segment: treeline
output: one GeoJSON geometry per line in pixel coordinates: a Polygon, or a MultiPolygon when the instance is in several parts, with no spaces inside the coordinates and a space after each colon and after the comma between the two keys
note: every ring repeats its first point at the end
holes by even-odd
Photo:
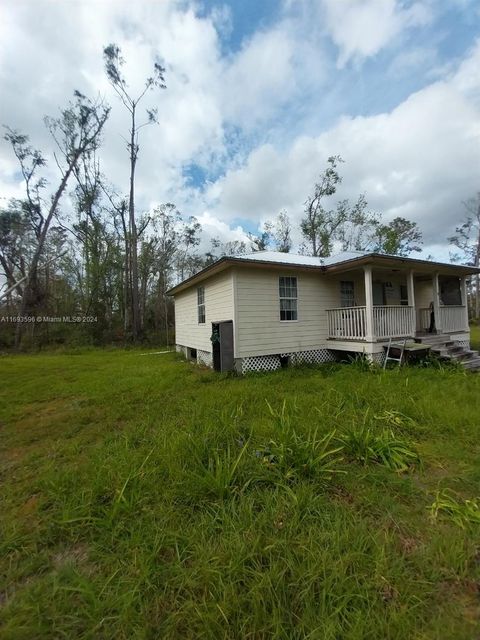
{"type": "MultiPolygon", "coordinates": [[[[223,242],[217,237],[207,239],[196,216],[182,214],[173,203],[165,203],[147,212],[138,212],[135,199],[136,176],[142,130],[158,121],[156,108],[140,108],[146,96],[166,89],[165,68],[157,61],[138,96],[131,93],[123,73],[124,60],[118,47],[113,44],[104,49],[105,71],[121,107],[128,113],[125,161],[130,169],[127,188],[115,187],[101,171],[100,158],[103,130],[112,109],[101,100],[93,101],[78,92],[58,118],[46,118],[45,122],[56,146],[55,161],[60,174],[58,185],[48,184],[44,176],[46,160],[42,152],[31,146],[28,136],[7,127],[5,137],[17,159],[24,186],[24,197],[9,200],[0,210],[0,346],[23,348],[62,343],[98,344],[146,342],[160,344],[173,343],[174,309],[166,291],[175,283],[188,277],[223,256],[269,249],[285,252],[295,249],[304,254],[325,257],[335,250],[369,249],[399,255],[421,250],[422,238],[417,224],[400,217],[386,224],[380,215],[369,210],[365,196],[360,195],[354,203],[334,197],[341,181],[339,156],[331,156],[306,200],[301,222],[296,228],[286,211],[281,211],[256,233],[247,233],[242,241],[223,242]]],[[[460,227],[452,241],[466,255],[465,237],[470,238],[476,222],[471,222],[470,227],[460,227]]]]}

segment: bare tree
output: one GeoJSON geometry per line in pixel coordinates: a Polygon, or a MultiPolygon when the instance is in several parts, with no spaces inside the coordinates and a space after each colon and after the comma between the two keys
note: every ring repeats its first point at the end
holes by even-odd
{"type": "Polygon", "coordinates": [[[135,174],[139,151],[139,132],[143,127],[157,122],[157,108],[146,109],[146,120],[138,122],[138,106],[147,93],[154,88],[166,89],[164,77],[165,70],[157,60],[154,64],[153,75],[147,78],[144,87],[136,97],[132,96],[128,90],[128,86],[122,72],[124,61],[122,57],[120,48],[114,44],[109,44],[104,50],[104,57],[106,73],[111,85],[117,94],[130,116],[129,138],[127,142],[127,148],[129,153],[130,167],[128,208],[128,233],[129,237],[128,248],[128,255],[130,279],[131,317],[132,339],[136,342],[142,329],[139,301],[138,248],[138,233],[135,212],[135,174]]]}

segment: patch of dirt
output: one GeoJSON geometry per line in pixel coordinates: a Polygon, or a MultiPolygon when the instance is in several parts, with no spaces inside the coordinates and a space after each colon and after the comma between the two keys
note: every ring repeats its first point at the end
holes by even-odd
{"type": "Polygon", "coordinates": [[[36,512],[38,508],[39,498],[39,494],[32,494],[26,501],[19,509],[19,513],[24,516],[30,515],[36,512]]]}
{"type": "Polygon", "coordinates": [[[355,503],[355,499],[352,493],[345,489],[341,487],[336,487],[333,492],[336,499],[343,503],[348,505],[352,505],[355,503]]]}
{"type": "Polygon", "coordinates": [[[462,610],[463,616],[471,624],[477,626],[480,622],[480,581],[469,578],[454,580],[445,580],[440,584],[440,588],[450,600],[454,600],[462,610]]]}
{"type": "Polygon", "coordinates": [[[93,573],[93,565],[90,565],[89,560],[89,549],[87,545],[83,543],[77,543],[70,546],[59,550],[53,555],[51,559],[53,567],[57,570],[69,565],[81,566],[82,569],[88,573],[93,573]]]}
{"type": "Polygon", "coordinates": [[[422,546],[421,542],[417,539],[409,536],[399,535],[399,545],[402,553],[408,556],[417,551],[422,546]]]}

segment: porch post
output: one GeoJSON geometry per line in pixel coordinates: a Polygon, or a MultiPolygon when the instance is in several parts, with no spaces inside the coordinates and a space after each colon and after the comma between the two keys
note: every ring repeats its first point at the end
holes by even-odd
{"type": "Polygon", "coordinates": [[[373,306],[373,296],[372,273],[372,267],[368,265],[364,267],[365,287],[365,295],[366,315],[365,319],[366,323],[366,327],[365,338],[367,342],[374,342],[374,329],[373,306]]]}
{"type": "Polygon", "coordinates": [[[461,296],[462,304],[464,307],[464,316],[465,330],[469,332],[469,320],[468,307],[467,284],[467,278],[463,276],[460,280],[461,296]]]}
{"type": "Polygon", "coordinates": [[[407,274],[407,285],[408,301],[408,305],[412,308],[411,313],[411,321],[412,325],[411,327],[413,337],[416,333],[417,321],[415,305],[414,280],[414,273],[412,269],[410,269],[407,274]]]}
{"type": "Polygon", "coordinates": [[[436,333],[442,333],[442,327],[440,313],[440,295],[439,276],[438,272],[435,272],[432,277],[433,306],[434,307],[435,325],[436,333]]]}

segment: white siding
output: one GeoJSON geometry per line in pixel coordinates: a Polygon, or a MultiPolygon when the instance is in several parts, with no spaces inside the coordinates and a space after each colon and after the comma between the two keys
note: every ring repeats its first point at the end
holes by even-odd
{"type": "Polygon", "coordinates": [[[198,324],[197,305],[197,289],[196,285],[175,295],[175,320],[176,344],[211,352],[212,346],[210,339],[212,331],[212,322],[227,320],[234,320],[233,285],[232,269],[226,272],[200,283],[205,289],[205,308],[206,320],[204,324],[198,324]]]}
{"type": "Polygon", "coordinates": [[[312,273],[286,269],[278,270],[258,269],[237,269],[236,275],[237,322],[236,331],[236,357],[274,354],[301,351],[318,348],[326,344],[327,336],[327,318],[326,309],[340,306],[339,279],[354,279],[343,275],[337,278],[327,277],[320,272],[312,273]],[[298,321],[284,322],[279,319],[279,276],[296,276],[298,293],[298,321]]]}

